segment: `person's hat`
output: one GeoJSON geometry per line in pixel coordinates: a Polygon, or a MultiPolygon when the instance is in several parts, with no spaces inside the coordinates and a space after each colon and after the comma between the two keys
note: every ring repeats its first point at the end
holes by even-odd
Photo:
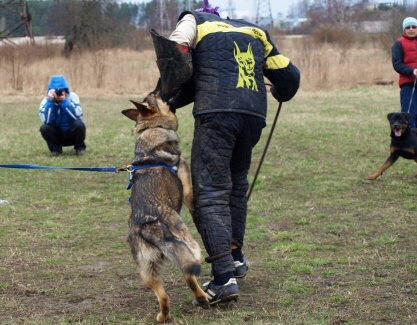
{"type": "Polygon", "coordinates": [[[208,0],[204,0],[204,7],[202,8],[197,9],[194,11],[201,12],[205,12],[214,14],[218,16],[220,16],[218,12],[219,7],[217,5],[215,8],[211,8],[209,4],[208,0]]]}
{"type": "Polygon", "coordinates": [[[416,19],[412,17],[408,17],[403,20],[402,28],[403,32],[405,31],[406,27],[411,26],[417,26],[417,19],[416,19]]]}

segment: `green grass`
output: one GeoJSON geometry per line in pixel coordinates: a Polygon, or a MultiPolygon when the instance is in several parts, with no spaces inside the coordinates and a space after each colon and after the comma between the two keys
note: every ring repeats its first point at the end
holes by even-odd
{"type": "MultiPolygon", "coordinates": [[[[292,101],[283,104],[279,120],[249,203],[244,252],[252,264],[248,276],[239,282],[240,300],[228,308],[198,309],[191,304],[192,297],[177,269],[168,264],[164,274],[165,286],[171,299],[173,324],[276,324],[323,325],[416,324],[417,258],[415,247],[417,231],[415,162],[401,159],[374,182],[365,179],[382,165],[389,153],[389,132],[386,113],[399,110],[399,91],[396,85],[329,92],[300,92],[292,101]]],[[[35,170],[0,168],[0,199],[9,201],[0,205],[0,323],[9,325],[26,324],[152,324],[158,311],[155,295],[140,281],[126,241],[129,208],[128,174],[53,170],[35,170]]],[[[72,148],[65,148],[62,157],[50,158],[45,144],[39,133],[38,98],[15,99],[11,97],[0,98],[0,164],[28,164],[73,167],[126,167],[132,159],[135,139],[131,134],[133,123],[119,112],[130,107],[129,99],[142,99],[137,96],[106,95],[108,96],[81,98],[87,126],[87,156],[76,157],[72,148]]],[[[177,111],[183,156],[189,161],[193,132],[191,106],[177,111]]],[[[254,151],[250,182],[259,161],[278,105],[271,96],[267,127],[260,142],[254,151]]],[[[196,239],[203,245],[188,213],[184,212],[183,217],[196,239]]],[[[210,280],[210,265],[203,263],[199,283],[210,280]]]]}

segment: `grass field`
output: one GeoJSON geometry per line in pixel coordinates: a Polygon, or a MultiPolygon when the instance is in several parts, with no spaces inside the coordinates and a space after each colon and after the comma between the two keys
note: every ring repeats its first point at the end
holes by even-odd
{"type": "MultiPolygon", "coordinates": [[[[399,89],[395,85],[325,92],[301,91],[291,102],[284,103],[275,132],[249,204],[249,213],[244,251],[252,266],[247,277],[239,282],[240,300],[226,308],[198,309],[191,304],[192,297],[177,270],[168,264],[164,275],[167,293],[171,296],[173,324],[277,324],[324,325],[417,324],[416,178],[417,166],[414,162],[401,159],[374,182],[365,179],[382,165],[389,153],[389,132],[386,113],[399,110],[399,89]]],[[[40,170],[0,168],[0,200],[7,200],[0,208],[0,323],[5,325],[30,324],[152,324],[158,310],[156,298],[140,281],[126,241],[129,207],[128,174],[56,170],[40,170]]],[[[46,166],[85,167],[125,167],[132,159],[135,139],[131,134],[132,123],[119,112],[130,107],[129,99],[141,99],[142,95],[104,95],[97,97],[85,95],[81,98],[87,126],[87,156],[75,157],[73,148],[66,148],[62,156],[52,159],[39,132],[38,106],[40,97],[0,97],[0,164],[32,164],[46,166]]],[[[193,125],[191,106],[177,110],[183,155],[189,162],[193,125]]],[[[270,96],[268,125],[254,153],[252,174],[257,167],[278,105],[270,96]]],[[[201,240],[185,208],[182,216],[201,245],[201,240]]],[[[210,279],[210,266],[203,263],[200,284],[210,279]]]]}

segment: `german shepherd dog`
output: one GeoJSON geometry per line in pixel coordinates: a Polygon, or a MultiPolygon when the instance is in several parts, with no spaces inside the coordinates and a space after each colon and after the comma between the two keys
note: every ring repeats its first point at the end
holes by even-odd
{"type": "MultiPolygon", "coordinates": [[[[368,177],[369,180],[374,180],[378,177],[401,157],[417,162],[417,129],[408,127],[411,116],[409,113],[394,112],[387,115],[390,126],[391,133],[390,154],[385,163],[375,173],[368,177]]],[[[416,173],[415,177],[417,177],[416,173]]]]}
{"type": "Polygon", "coordinates": [[[121,111],[125,116],[137,123],[133,131],[137,137],[135,149],[135,156],[131,165],[140,169],[135,170],[132,178],[131,203],[132,211],[129,223],[129,230],[128,239],[133,257],[138,267],[139,274],[146,285],[153,290],[158,299],[160,311],[156,318],[157,322],[165,322],[170,319],[170,303],[169,298],[164,289],[160,274],[165,258],[180,268],[184,276],[185,281],[194,294],[193,304],[209,309],[208,297],[198,284],[196,277],[200,272],[200,265],[201,251],[199,245],[192,237],[186,225],[180,217],[182,202],[186,204],[192,216],[194,212],[192,188],[190,180],[190,172],[184,160],[180,158],[179,139],[177,134],[178,122],[177,117],[160,97],[159,86],[156,90],[146,96],[142,103],[131,101],[137,109],[129,109],[121,111]]]}

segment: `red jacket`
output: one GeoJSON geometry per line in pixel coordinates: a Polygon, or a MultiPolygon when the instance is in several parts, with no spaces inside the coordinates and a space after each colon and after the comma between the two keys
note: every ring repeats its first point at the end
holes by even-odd
{"type": "Polygon", "coordinates": [[[399,86],[400,86],[406,83],[413,83],[416,77],[413,73],[413,70],[417,68],[417,40],[414,38],[409,38],[407,35],[403,34],[403,36],[397,40],[401,46],[401,55],[398,55],[398,50],[396,55],[394,55],[394,46],[393,49],[393,62],[394,68],[399,74],[399,86]],[[396,62],[394,61],[396,58],[396,62]]]}

